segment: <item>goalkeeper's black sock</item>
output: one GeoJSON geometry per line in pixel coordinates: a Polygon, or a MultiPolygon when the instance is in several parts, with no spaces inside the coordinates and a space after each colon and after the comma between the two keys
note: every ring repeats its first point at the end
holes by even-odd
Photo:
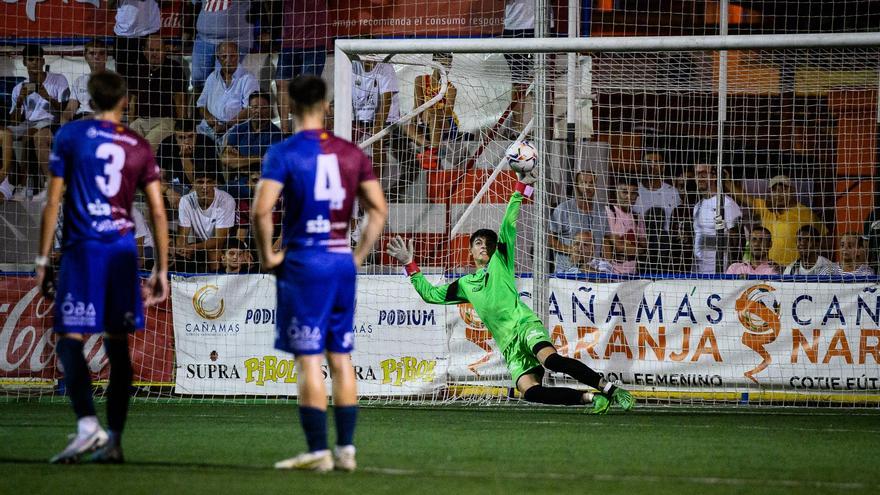
{"type": "Polygon", "coordinates": [[[61,337],[56,344],[56,352],[64,370],[64,382],[67,394],[70,398],[74,411],[78,419],[96,415],[93,401],[89,370],[83,352],[83,342],[76,339],[61,337]]]}
{"type": "Polygon", "coordinates": [[[334,411],[337,434],[337,445],[342,446],[353,445],[353,439],[358,411],[358,406],[335,406],[334,411]]]}
{"type": "Polygon", "coordinates": [[[300,406],[299,411],[300,419],[306,438],[309,451],[314,452],[328,449],[326,421],[326,411],[310,407],[300,406]]]}
{"type": "Polygon", "coordinates": [[[563,373],[573,378],[581,383],[588,385],[599,390],[603,390],[603,385],[601,376],[596,372],[585,364],[577,360],[563,356],[557,353],[554,353],[547,357],[544,363],[545,368],[552,371],[563,373]]]}
{"type": "Polygon", "coordinates": [[[523,394],[523,398],[530,402],[559,405],[579,405],[584,404],[582,399],[585,392],[565,387],[546,387],[537,385],[530,388],[523,394]]]}
{"type": "Polygon", "coordinates": [[[121,438],[127,418],[131,392],[131,386],[133,374],[129,352],[127,335],[120,338],[104,338],[104,345],[110,366],[109,384],[107,390],[107,422],[111,441],[117,445],[121,445],[121,438]]]}

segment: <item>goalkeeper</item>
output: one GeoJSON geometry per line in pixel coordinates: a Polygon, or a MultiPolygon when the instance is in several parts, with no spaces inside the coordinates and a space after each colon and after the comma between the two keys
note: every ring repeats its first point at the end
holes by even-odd
{"type": "Polygon", "coordinates": [[[520,300],[514,278],[514,250],[516,234],[516,223],[523,199],[531,195],[537,174],[533,171],[520,177],[509,203],[498,234],[488,229],[480,229],[470,236],[470,251],[478,270],[447,285],[434,286],[428,282],[414,261],[414,252],[412,240],[407,243],[399,236],[389,242],[386,252],[404,265],[414,287],[425,302],[437,304],[452,304],[471,303],[482,321],[491,333],[501,351],[517,389],[527,401],[547,404],[568,405],[591,405],[592,414],[605,414],[613,402],[625,410],[633,409],[634,399],[629,392],[606,381],[596,372],[581,362],[558,354],[550,339],[547,331],[535,313],[520,300]],[[545,368],[552,371],[563,373],[600,391],[595,393],[560,387],[543,387],[542,380],[545,368]]]}

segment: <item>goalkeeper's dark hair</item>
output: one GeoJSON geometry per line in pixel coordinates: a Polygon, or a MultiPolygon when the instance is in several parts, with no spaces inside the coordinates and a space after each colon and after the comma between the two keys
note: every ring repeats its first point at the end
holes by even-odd
{"type": "Polygon", "coordinates": [[[292,108],[294,115],[301,116],[309,111],[316,105],[322,104],[326,97],[327,87],[325,82],[320,77],[313,75],[304,75],[296,77],[292,80],[288,88],[288,92],[293,104],[292,108]]]}
{"type": "Polygon", "coordinates": [[[498,239],[497,233],[489,229],[479,229],[471,234],[469,241],[469,245],[472,247],[477,238],[484,238],[491,254],[495,250],[497,245],[498,239]]]}
{"type": "Polygon", "coordinates": [[[87,86],[88,92],[91,99],[91,106],[97,111],[108,111],[113,110],[126,95],[128,90],[125,80],[117,73],[110,71],[104,71],[90,76],[87,86]]]}

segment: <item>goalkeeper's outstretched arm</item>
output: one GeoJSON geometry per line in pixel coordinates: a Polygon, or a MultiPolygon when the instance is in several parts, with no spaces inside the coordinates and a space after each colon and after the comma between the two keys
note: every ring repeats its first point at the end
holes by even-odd
{"type": "Polygon", "coordinates": [[[536,182],[537,175],[536,168],[528,173],[521,175],[517,173],[519,181],[516,185],[516,189],[510,199],[498,233],[498,253],[503,256],[506,262],[512,269],[513,265],[513,259],[512,255],[514,252],[517,230],[516,232],[516,223],[520,213],[523,199],[531,196],[533,189],[532,184],[536,182]]]}
{"type": "Polygon", "coordinates": [[[421,272],[418,266],[414,261],[414,250],[412,238],[407,243],[398,235],[388,243],[387,250],[388,254],[402,263],[416,291],[425,302],[433,304],[460,304],[468,301],[459,289],[457,281],[447,284],[435,286],[429,282],[421,272]]]}

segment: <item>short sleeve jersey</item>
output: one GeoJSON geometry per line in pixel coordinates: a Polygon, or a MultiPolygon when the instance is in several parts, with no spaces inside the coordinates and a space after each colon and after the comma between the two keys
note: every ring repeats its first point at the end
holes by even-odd
{"type": "Polygon", "coordinates": [[[49,164],[50,173],[54,176],[64,178],[67,188],[64,204],[64,246],[88,240],[112,242],[136,228],[131,213],[134,196],[137,189],[159,179],[159,170],[149,143],[124,125],[101,120],[81,120],[64,125],[56,134],[49,164]]]}
{"type": "Polygon", "coordinates": [[[370,159],[352,143],[336,137],[324,130],[306,130],[298,133],[284,141],[271,147],[264,157],[262,178],[283,183],[283,199],[285,207],[283,222],[283,245],[290,249],[318,249],[330,252],[350,252],[349,226],[359,185],[363,182],[376,180],[370,159]]]}

